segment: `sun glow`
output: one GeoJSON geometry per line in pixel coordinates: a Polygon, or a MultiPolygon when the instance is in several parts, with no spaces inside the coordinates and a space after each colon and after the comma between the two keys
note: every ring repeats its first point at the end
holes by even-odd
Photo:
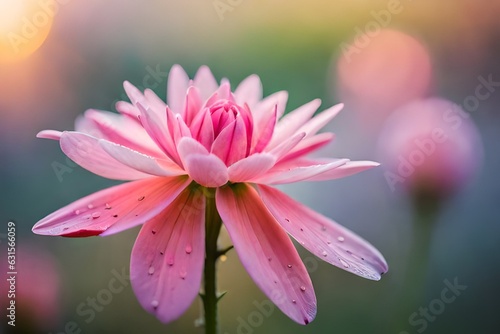
{"type": "Polygon", "coordinates": [[[50,31],[57,8],[58,4],[53,0],[0,0],[0,61],[13,61],[25,58],[37,50],[43,43],[46,39],[50,31]]]}

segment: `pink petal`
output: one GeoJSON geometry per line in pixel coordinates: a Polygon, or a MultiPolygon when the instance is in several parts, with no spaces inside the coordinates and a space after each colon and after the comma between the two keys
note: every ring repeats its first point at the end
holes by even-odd
{"type": "Polygon", "coordinates": [[[257,75],[253,74],[244,79],[238,86],[235,90],[234,94],[237,103],[241,105],[247,104],[251,107],[255,106],[262,98],[262,84],[260,79],[257,75]]]}
{"type": "Polygon", "coordinates": [[[279,169],[274,170],[274,168],[264,175],[251,180],[253,182],[263,184],[281,184],[290,183],[308,180],[316,175],[324,173],[333,169],[337,168],[342,165],[349,161],[348,159],[340,159],[335,161],[327,163],[308,166],[301,166],[293,168],[279,169]]]}
{"type": "Polygon", "coordinates": [[[193,120],[200,111],[202,104],[202,102],[198,88],[194,86],[188,88],[186,97],[184,119],[187,125],[191,125],[193,120]]]}
{"type": "Polygon", "coordinates": [[[124,81],[123,86],[126,93],[133,105],[135,105],[138,103],[146,104],[145,102],[146,100],[142,92],[132,84],[128,81],[124,81]]]}
{"type": "Polygon", "coordinates": [[[235,162],[243,158],[247,155],[248,144],[246,127],[242,118],[238,117],[230,124],[229,124],[224,128],[213,142],[211,152],[217,156],[229,166],[235,162]]]}
{"type": "Polygon", "coordinates": [[[129,117],[129,118],[137,120],[137,116],[140,114],[138,109],[132,104],[124,101],[118,101],[115,105],[116,110],[120,113],[129,117]]]}
{"type": "Polygon", "coordinates": [[[387,264],[380,252],[369,243],[346,228],[299,203],[278,190],[264,185],[258,185],[259,191],[265,204],[269,210],[286,231],[308,250],[323,260],[340,268],[365,278],[378,281],[388,270],[387,264]]]}
{"type": "Polygon", "coordinates": [[[103,235],[115,233],[140,224],[155,216],[175,199],[179,193],[189,185],[190,181],[187,177],[165,178],[154,178],[130,182],[102,190],[78,200],[60,209],[41,220],[33,228],[33,232],[42,235],[54,235],[72,237],[82,237],[98,235],[106,231],[103,235]]]}
{"type": "Polygon", "coordinates": [[[149,107],[155,111],[158,115],[160,115],[164,114],[167,106],[165,102],[157,96],[157,94],[150,89],[145,89],[144,94],[144,95],[147,101],[149,107]]]}
{"type": "Polygon", "coordinates": [[[90,109],[85,112],[85,118],[92,122],[96,130],[101,134],[100,138],[125,146],[145,154],[160,157],[165,156],[164,154],[140,124],[126,116],[104,111],[90,109]]]}
{"type": "Polygon", "coordinates": [[[178,165],[171,161],[166,159],[155,158],[133,150],[127,147],[101,139],[99,143],[104,150],[112,157],[123,164],[144,173],[157,176],[176,176],[186,174],[178,165]]]}
{"type": "Polygon", "coordinates": [[[299,129],[298,132],[305,132],[307,135],[309,137],[314,135],[334,118],[343,108],[345,104],[338,104],[320,113],[316,116],[310,120],[299,129]]]}
{"type": "Polygon", "coordinates": [[[62,133],[61,131],[51,130],[42,130],[35,136],[38,138],[50,139],[55,140],[60,140],[62,133]]]}
{"type": "Polygon", "coordinates": [[[273,137],[268,147],[272,148],[281,143],[284,139],[289,137],[295,134],[299,128],[307,122],[317,110],[321,103],[321,99],[316,99],[292,111],[279,120],[274,131],[273,137]]]}
{"type": "Polygon", "coordinates": [[[133,289],[141,305],[149,312],[153,314],[162,322],[166,323],[176,319],[186,311],[198,294],[202,277],[205,250],[204,243],[205,228],[204,224],[205,214],[205,198],[200,190],[194,192],[190,189],[186,189],[166,209],[143,226],[138,236],[132,251],[130,270],[130,277],[133,289]]]}
{"type": "Polygon", "coordinates": [[[75,132],[64,132],[61,136],[60,143],[61,149],[69,158],[82,167],[97,175],[111,179],[122,180],[133,180],[151,176],[123,164],[110,156],[99,144],[99,139],[83,133],[75,132]]]}
{"type": "Polygon", "coordinates": [[[306,180],[309,181],[314,181],[331,180],[345,177],[353,175],[380,165],[379,163],[370,161],[350,161],[345,164],[336,168],[320,174],[318,174],[306,180]]]}
{"type": "Polygon", "coordinates": [[[217,188],[216,199],[217,208],[224,223],[240,259],[249,274],[262,291],[289,317],[300,324],[307,324],[314,319],[316,312],[316,299],[312,284],[308,274],[290,239],[265,207],[255,189],[245,183],[241,183],[230,187],[217,188]]]}
{"type": "Polygon", "coordinates": [[[293,136],[286,139],[281,143],[272,149],[270,150],[266,147],[266,151],[274,156],[279,160],[293,149],[303,140],[306,135],[305,133],[298,133],[293,136]]]}
{"type": "Polygon", "coordinates": [[[278,119],[284,114],[287,102],[288,96],[288,92],[284,91],[279,91],[265,98],[256,105],[252,110],[252,114],[255,122],[258,122],[258,120],[268,113],[276,109],[277,113],[277,117],[278,119]]]}
{"type": "Polygon", "coordinates": [[[276,159],[273,155],[265,153],[258,153],[249,156],[243,159],[238,161],[232,165],[228,168],[229,180],[234,183],[237,182],[245,182],[252,179],[260,176],[264,174],[276,164],[276,159]]]}
{"type": "MultiPolygon", "coordinates": [[[[152,109],[144,107],[140,102],[137,106],[140,111],[141,115],[140,119],[142,124],[144,128],[152,139],[163,151],[172,161],[179,162],[178,154],[177,153],[174,142],[166,123],[167,121],[165,115],[157,115],[152,109]]],[[[169,109],[167,106],[167,110],[169,109]]]]}
{"type": "Polygon", "coordinates": [[[201,66],[198,70],[194,78],[194,84],[199,90],[200,96],[202,101],[206,100],[217,90],[218,86],[217,82],[214,77],[210,70],[207,66],[201,66]]]}
{"type": "Polygon", "coordinates": [[[252,139],[253,141],[252,148],[253,146],[252,153],[259,153],[263,151],[269,143],[273,135],[277,119],[277,111],[276,106],[273,113],[270,113],[261,118],[256,126],[253,127],[253,134],[252,139]]]}
{"type": "Polygon", "coordinates": [[[182,67],[176,64],[177,65],[173,65],[169,73],[167,85],[167,104],[175,113],[183,114],[184,110],[185,95],[186,95],[189,84],[189,78],[188,76],[182,67]]]}
{"type": "Polygon", "coordinates": [[[205,109],[197,114],[190,127],[193,138],[200,142],[207,150],[210,150],[214,140],[214,130],[211,116],[209,110],[205,109]]]}
{"type": "Polygon", "coordinates": [[[216,156],[208,152],[200,143],[193,139],[188,137],[180,139],[178,146],[178,151],[183,164],[190,177],[200,185],[208,187],[218,187],[227,183],[228,179],[228,171],[226,166],[222,160],[216,156]]]}
{"type": "Polygon", "coordinates": [[[281,161],[284,161],[301,157],[310,153],[330,143],[335,137],[334,133],[324,132],[311,137],[307,136],[284,156],[281,159],[281,161]]]}

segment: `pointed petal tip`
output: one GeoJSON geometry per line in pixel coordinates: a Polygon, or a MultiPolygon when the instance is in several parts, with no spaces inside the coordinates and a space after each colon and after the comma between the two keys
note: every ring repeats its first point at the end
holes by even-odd
{"type": "Polygon", "coordinates": [[[48,139],[55,140],[59,140],[63,132],[55,130],[43,130],[39,132],[36,135],[37,138],[48,139]]]}

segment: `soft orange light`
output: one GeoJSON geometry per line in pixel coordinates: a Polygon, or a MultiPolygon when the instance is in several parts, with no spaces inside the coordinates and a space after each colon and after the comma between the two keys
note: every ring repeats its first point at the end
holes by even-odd
{"type": "Polygon", "coordinates": [[[37,50],[43,43],[46,39],[53,23],[53,19],[57,11],[58,3],[54,0],[2,0],[0,3],[0,62],[19,60],[25,58],[37,50]]]}

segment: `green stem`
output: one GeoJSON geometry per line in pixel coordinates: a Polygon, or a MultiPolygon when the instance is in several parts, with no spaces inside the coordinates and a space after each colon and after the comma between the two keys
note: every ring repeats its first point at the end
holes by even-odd
{"type": "Polygon", "coordinates": [[[205,217],[206,229],[205,244],[206,252],[204,272],[204,294],[202,298],[204,306],[205,330],[205,334],[218,334],[219,330],[218,329],[217,306],[218,299],[216,287],[216,263],[219,256],[221,255],[217,247],[217,242],[222,223],[221,217],[218,213],[215,203],[215,192],[210,190],[206,191],[206,210],[205,217]]]}

